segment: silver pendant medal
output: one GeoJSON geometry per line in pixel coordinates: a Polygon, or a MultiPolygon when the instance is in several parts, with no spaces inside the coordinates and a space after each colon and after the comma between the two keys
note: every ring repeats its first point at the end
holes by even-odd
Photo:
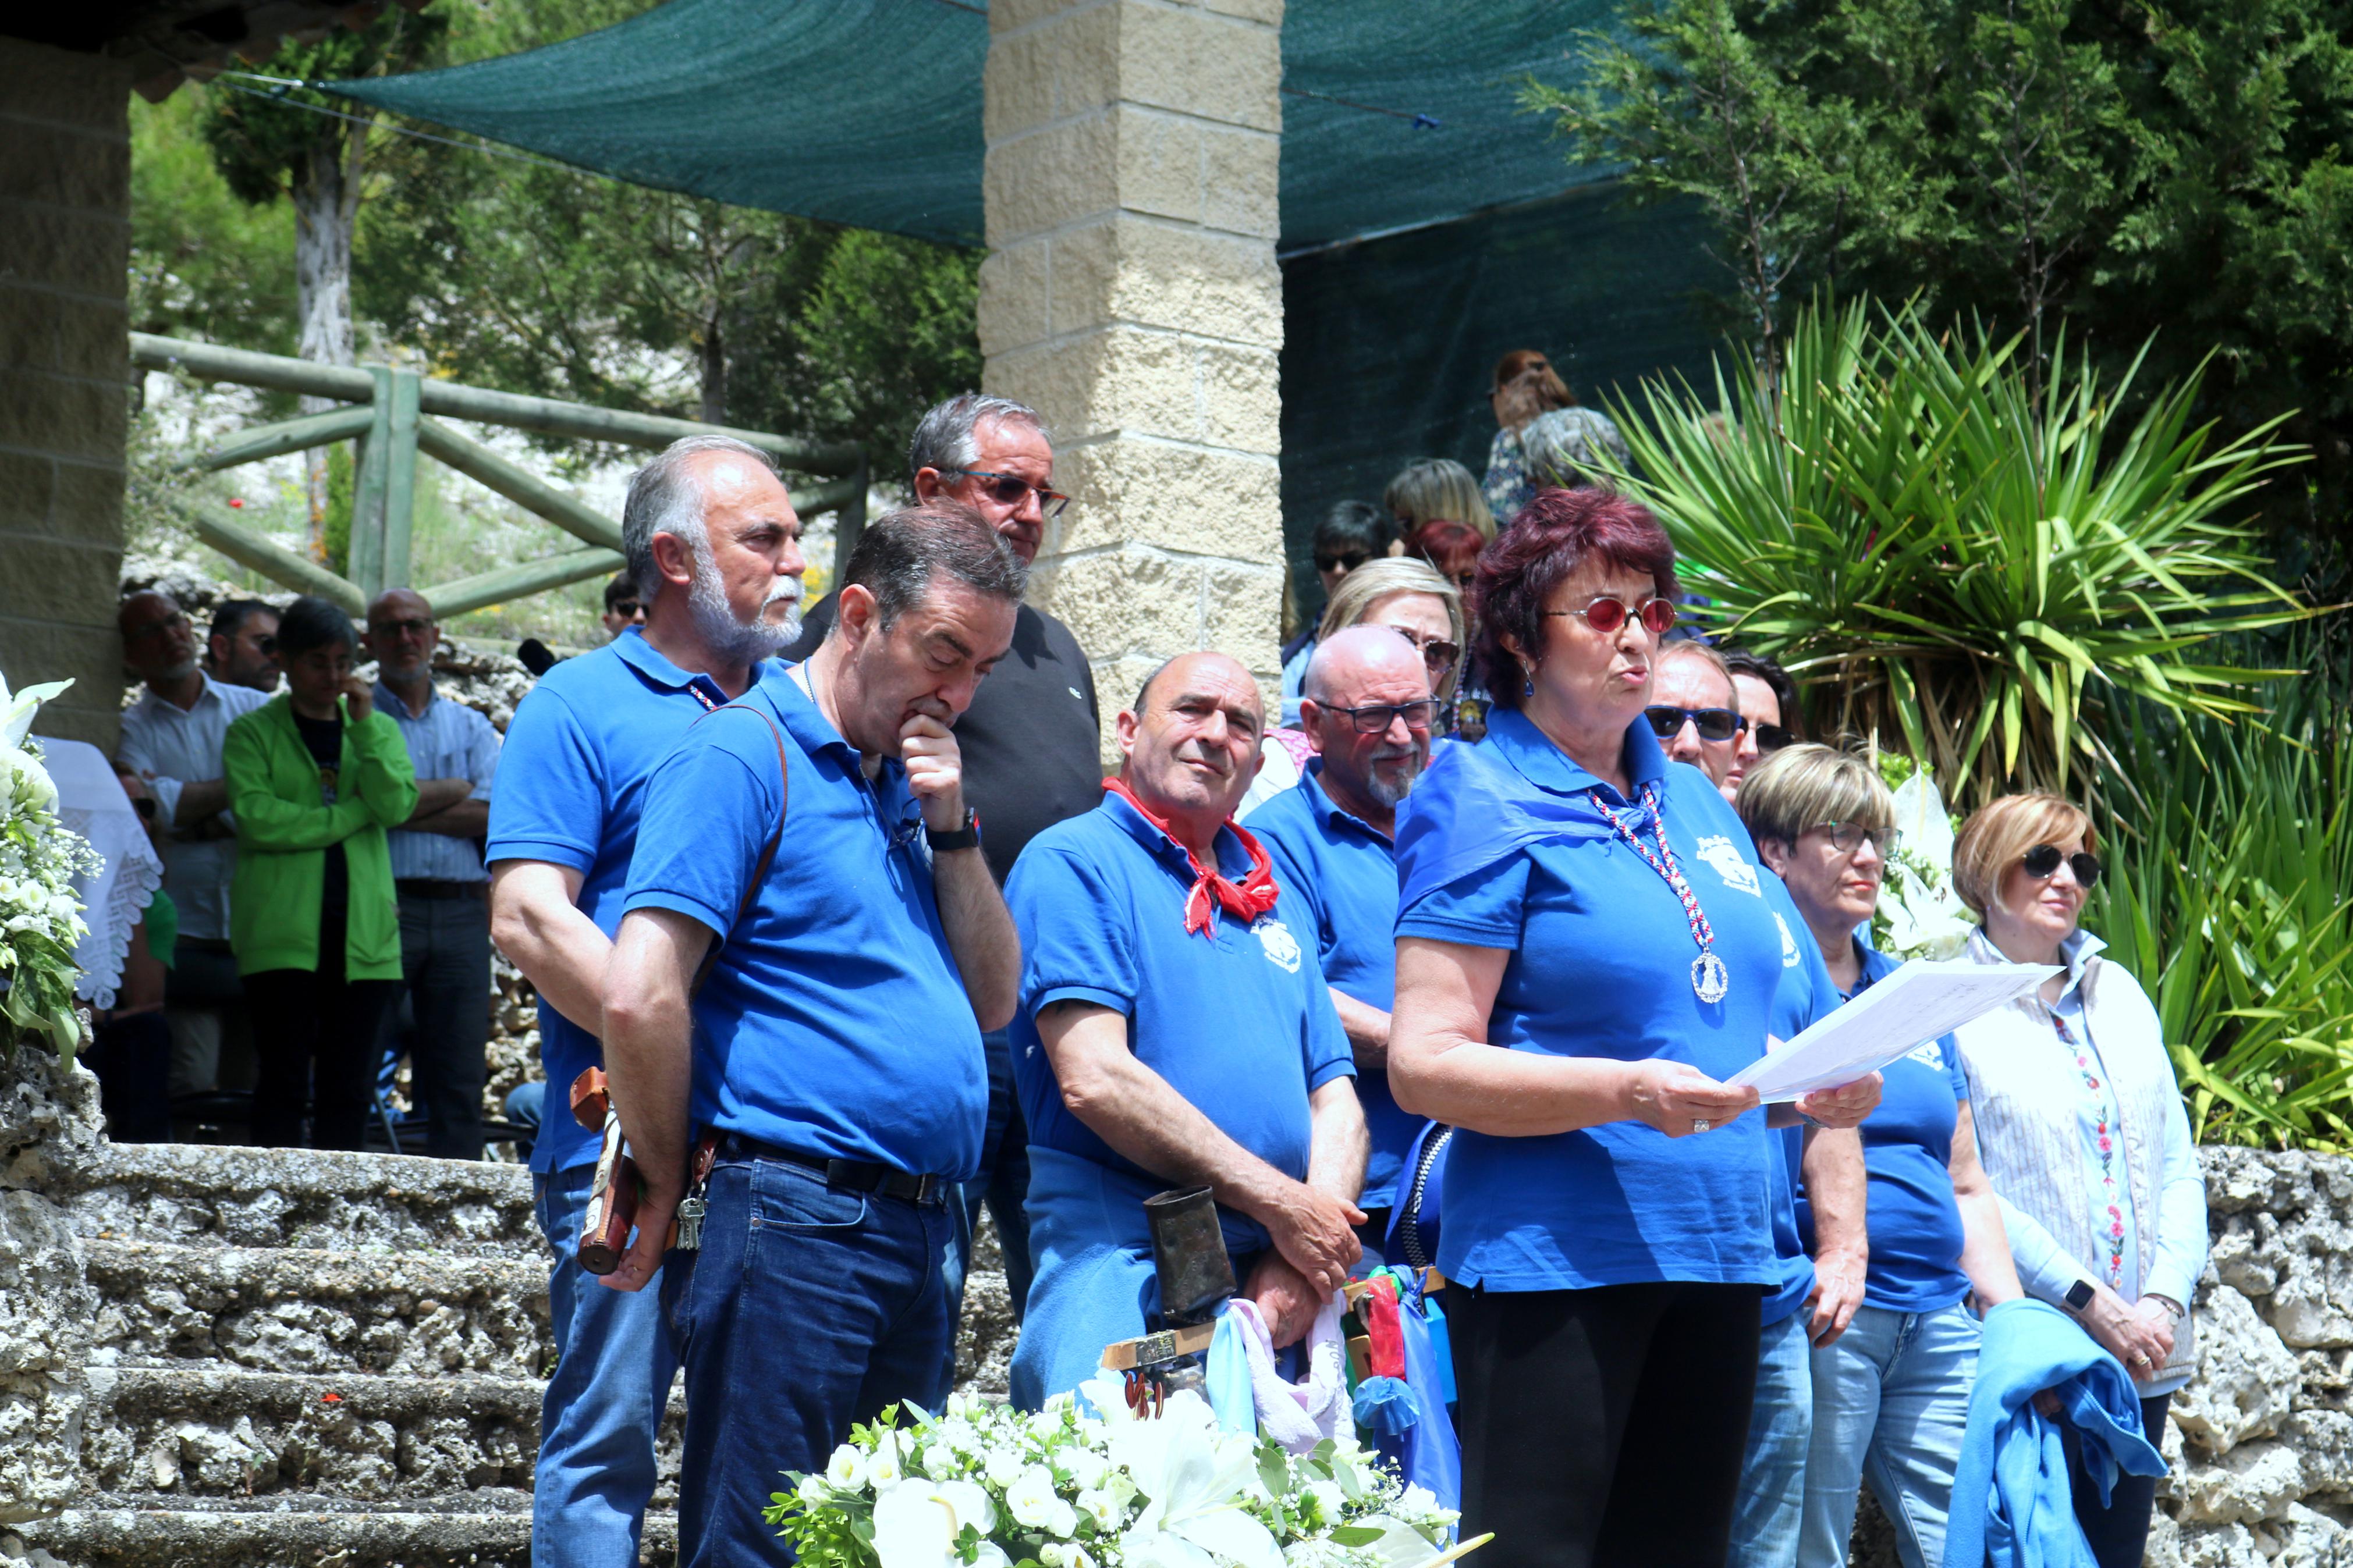
{"type": "Polygon", "coordinates": [[[1696,995],[1703,1003],[1712,1005],[1722,1000],[1728,992],[1728,969],[1723,961],[1711,951],[1704,952],[1692,963],[1691,973],[1693,986],[1696,995]]]}

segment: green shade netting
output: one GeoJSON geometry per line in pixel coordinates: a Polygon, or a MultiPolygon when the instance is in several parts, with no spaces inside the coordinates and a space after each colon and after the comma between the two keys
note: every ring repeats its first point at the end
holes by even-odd
{"type": "MultiPolygon", "coordinates": [[[[672,0],[640,17],[552,47],[448,69],[338,84],[336,91],[407,116],[460,129],[641,184],[949,243],[978,244],[982,234],[982,85],[989,22],[979,7],[941,0],[672,0]]],[[[1286,251],[1425,224],[1558,193],[1605,172],[1571,168],[1537,122],[1514,111],[1516,84],[1531,70],[1559,79],[1578,29],[1609,20],[1610,0],[1290,0],[1283,26],[1282,249],[1286,251]]]]}

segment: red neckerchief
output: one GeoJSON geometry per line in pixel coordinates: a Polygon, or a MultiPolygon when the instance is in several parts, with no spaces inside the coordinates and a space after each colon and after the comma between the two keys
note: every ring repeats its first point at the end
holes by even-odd
{"type": "Polygon", "coordinates": [[[1224,826],[1234,833],[1250,856],[1250,868],[1240,884],[1203,862],[1171,835],[1166,823],[1146,807],[1121,779],[1105,778],[1103,787],[1121,797],[1185,854],[1196,879],[1186,901],[1184,924],[1187,934],[1198,932],[1214,936],[1215,910],[1220,907],[1247,925],[1276,908],[1280,890],[1272,876],[1270,856],[1253,836],[1229,818],[1224,826]]]}

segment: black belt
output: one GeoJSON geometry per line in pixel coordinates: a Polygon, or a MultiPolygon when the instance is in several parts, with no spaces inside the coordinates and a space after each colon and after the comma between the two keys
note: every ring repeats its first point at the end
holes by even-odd
{"type": "Polygon", "coordinates": [[[428,900],[479,899],[486,893],[488,885],[485,881],[420,879],[397,879],[395,884],[399,896],[428,900]]]}
{"type": "Polygon", "coordinates": [[[926,1206],[944,1204],[952,1180],[934,1174],[915,1175],[879,1163],[818,1158],[731,1132],[721,1142],[722,1157],[743,1157],[773,1160],[797,1165],[822,1173],[829,1186],[880,1195],[926,1206]]]}

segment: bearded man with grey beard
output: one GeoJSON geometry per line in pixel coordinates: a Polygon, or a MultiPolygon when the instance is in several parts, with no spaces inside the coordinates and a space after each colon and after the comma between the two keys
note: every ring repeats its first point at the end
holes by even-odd
{"type": "Polygon", "coordinates": [[[801,526],[785,486],[760,450],[727,437],[696,436],[675,442],[632,477],[623,511],[623,547],[647,616],[604,647],[554,666],[519,706],[506,738],[488,826],[493,941],[537,988],[547,1100],[532,1158],[539,1223],[551,1249],[551,1328],[559,1360],[545,1394],[533,1501],[533,1563],[571,1568],[635,1568],[647,1502],[656,1481],[654,1441],[679,1360],[657,1293],[605,1290],[575,1258],[599,1147],[597,1134],[575,1125],[565,1097],[575,1076],[603,1063],[600,986],[622,908],[647,778],[697,719],[748,691],[774,655],[800,632],[801,526]]]}
{"type": "Polygon", "coordinates": [[[1358,1238],[1373,1253],[1382,1253],[1394,1206],[1408,1195],[1407,1157],[1427,1123],[1399,1109],[1388,1088],[1387,1068],[1390,1010],[1395,988],[1394,922],[1398,890],[1393,846],[1398,809],[1430,762],[1437,711],[1425,661],[1416,645],[1392,626],[1362,625],[1335,633],[1317,647],[1302,682],[1301,724],[1315,753],[1298,784],[1261,804],[1245,820],[1271,856],[1280,886],[1312,915],[1324,976],[1352,1047],[1370,1146],[1359,1206],[1367,1215],[1358,1238]]]}

